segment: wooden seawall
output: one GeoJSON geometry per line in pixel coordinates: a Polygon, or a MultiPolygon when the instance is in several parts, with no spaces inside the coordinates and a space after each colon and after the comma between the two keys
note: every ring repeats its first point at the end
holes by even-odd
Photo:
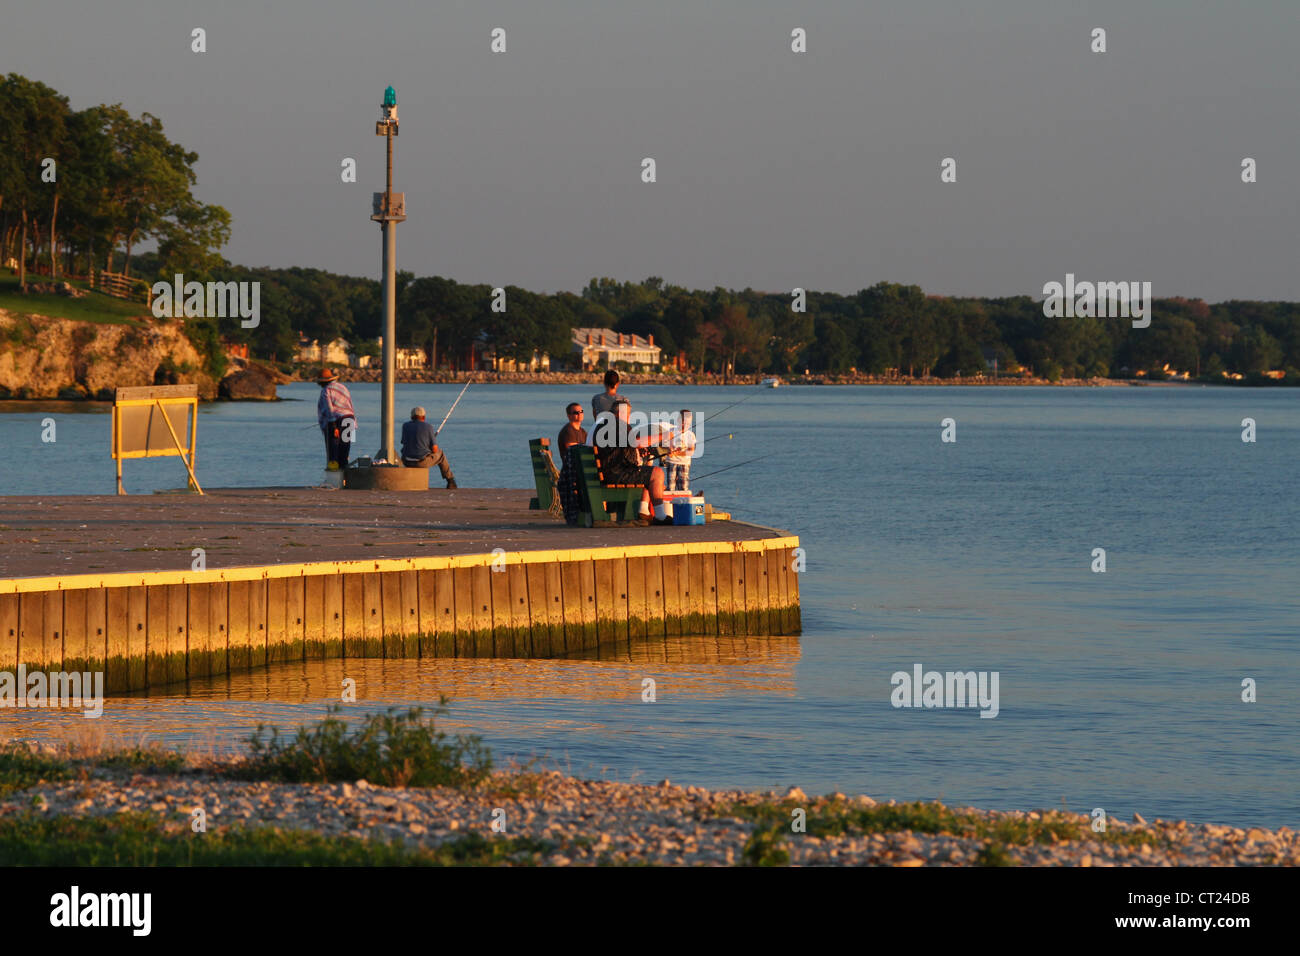
{"type": "MultiPolygon", "coordinates": [[[[289,563],[264,562],[198,570],[161,568],[58,575],[0,577],[0,670],[104,671],[106,689],[121,692],[281,662],[338,657],[558,657],[654,635],[798,634],[800,626],[798,577],[791,554],[799,539],[771,529],[735,524],[677,529],[619,529],[614,537],[552,525],[537,533],[517,525],[540,520],[526,514],[526,497],[521,496],[505,523],[478,515],[461,526],[469,537],[482,532],[513,545],[471,553],[373,557],[289,563]],[[521,534],[543,544],[555,533],[559,542],[592,541],[592,547],[520,549],[521,534]],[[677,539],[633,543],[661,530],[677,539]]],[[[184,545],[128,550],[161,553],[215,537],[199,523],[176,537],[184,545]]],[[[193,523],[193,498],[180,500],[193,523]]],[[[285,517],[292,530],[301,530],[301,518],[285,517]]],[[[437,523],[449,533],[458,526],[448,519],[437,523]]],[[[51,523],[49,510],[30,520],[51,523]]]]}

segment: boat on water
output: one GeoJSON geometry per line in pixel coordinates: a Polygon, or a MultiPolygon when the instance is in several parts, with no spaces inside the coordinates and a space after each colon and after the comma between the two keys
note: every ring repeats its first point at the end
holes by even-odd
{"type": "Polygon", "coordinates": [[[783,384],[779,378],[775,377],[769,377],[762,380],[760,384],[763,387],[772,388],[776,388],[783,384]]]}

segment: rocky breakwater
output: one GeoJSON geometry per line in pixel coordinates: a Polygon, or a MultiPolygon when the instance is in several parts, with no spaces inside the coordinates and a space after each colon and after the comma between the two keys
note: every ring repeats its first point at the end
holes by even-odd
{"type": "Polygon", "coordinates": [[[0,398],[111,400],[116,387],[196,383],[201,399],[210,400],[217,397],[217,383],[207,370],[205,361],[186,335],[181,322],[167,320],[120,323],[96,323],[11,313],[0,309],[0,398]]]}

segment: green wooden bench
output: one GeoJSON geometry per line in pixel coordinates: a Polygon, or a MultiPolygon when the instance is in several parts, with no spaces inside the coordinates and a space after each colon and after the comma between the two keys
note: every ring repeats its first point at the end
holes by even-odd
{"type": "Polygon", "coordinates": [[[577,453],[579,472],[578,478],[581,497],[582,523],[588,527],[617,520],[631,523],[637,518],[643,490],[641,485],[605,484],[593,448],[589,446],[579,446],[577,453]]]}
{"type": "Polygon", "coordinates": [[[543,437],[529,441],[530,457],[534,474],[537,496],[530,499],[529,508],[535,510],[550,510],[553,492],[551,473],[553,465],[550,461],[550,443],[548,438],[543,437]]]}

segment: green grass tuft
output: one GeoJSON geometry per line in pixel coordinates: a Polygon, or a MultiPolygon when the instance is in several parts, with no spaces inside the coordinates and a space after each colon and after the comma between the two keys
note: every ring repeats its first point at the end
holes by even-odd
{"type": "Polygon", "coordinates": [[[434,847],[412,847],[401,842],[346,836],[326,836],[310,832],[269,827],[237,827],[194,834],[187,825],[167,827],[159,816],[137,813],[114,814],[110,817],[78,818],[27,813],[0,819],[0,866],[426,866],[536,864],[555,847],[547,842],[523,837],[490,839],[474,832],[434,847]]]}
{"type": "Polygon", "coordinates": [[[276,728],[260,724],[249,740],[251,758],[229,769],[233,777],[290,782],[349,782],[363,779],[376,784],[398,787],[475,786],[487,779],[491,771],[491,756],[477,735],[451,738],[436,730],[434,716],[445,711],[446,697],[428,718],[422,708],[391,708],[383,714],[371,714],[360,728],[352,732],[340,717],[341,705],[331,706],[328,716],[313,727],[299,727],[294,737],[282,737],[276,728]]]}
{"type": "Polygon", "coordinates": [[[0,795],[25,789],[43,781],[64,780],[72,777],[72,766],[67,760],[33,753],[17,744],[0,745],[0,795]]]}

